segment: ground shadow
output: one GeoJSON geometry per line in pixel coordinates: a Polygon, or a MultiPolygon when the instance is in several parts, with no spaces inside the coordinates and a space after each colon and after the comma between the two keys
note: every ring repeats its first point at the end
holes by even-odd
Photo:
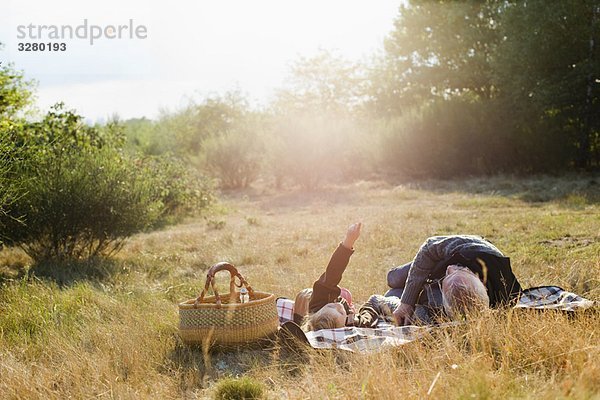
{"type": "Polygon", "coordinates": [[[324,184],[314,189],[308,190],[295,186],[276,189],[272,188],[254,188],[250,187],[245,189],[224,191],[222,193],[224,198],[239,201],[247,201],[258,204],[263,210],[271,211],[275,209],[284,209],[291,208],[296,209],[321,207],[326,208],[340,204],[349,205],[358,205],[363,204],[367,189],[381,186],[390,187],[387,183],[381,181],[371,182],[360,181],[359,182],[336,185],[337,184],[324,184]]]}
{"type": "Polygon", "coordinates": [[[576,174],[522,176],[514,175],[496,175],[443,180],[435,179],[412,179],[396,176],[380,176],[368,181],[360,181],[338,185],[326,184],[310,190],[305,190],[299,187],[270,188],[260,186],[222,192],[223,197],[239,201],[247,201],[256,203],[264,210],[311,207],[327,207],[340,204],[353,205],[361,205],[371,190],[393,190],[402,189],[428,192],[436,194],[463,193],[475,195],[492,196],[530,203],[539,203],[556,202],[563,208],[579,208],[600,203],[600,178],[597,173],[578,173],[576,174]]]}
{"type": "Polygon", "coordinates": [[[177,375],[181,392],[201,388],[206,388],[213,382],[224,377],[233,376],[241,376],[253,369],[269,366],[278,368],[282,372],[291,376],[297,376],[303,373],[306,367],[310,362],[310,349],[305,344],[291,341],[282,341],[279,336],[249,345],[222,347],[214,346],[207,348],[200,345],[188,345],[183,343],[178,335],[175,335],[175,348],[168,354],[160,372],[177,375]]]}
{"type": "Polygon", "coordinates": [[[389,182],[411,189],[422,190],[442,194],[455,192],[482,195],[499,196],[531,203],[557,202],[562,206],[570,208],[576,208],[588,205],[600,203],[600,178],[598,174],[588,173],[564,175],[551,176],[546,175],[522,177],[511,175],[499,175],[484,177],[448,180],[398,181],[393,179],[389,182]]]}
{"type": "Polygon", "coordinates": [[[161,373],[178,374],[180,389],[184,392],[191,389],[208,387],[209,383],[228,376],[241,376],[257,366],[270,365],[277,359],[278,347],[276,341],[264,341],[255,345],[232,346],[227,347],[211,346],[207,348],[200,345],[189,345],[182,342],[179,336],[175,334],[175,347],[167,356],[161,373]]]}
{"type": "Polygon", "coordinates": [[[44,261],[33,264],[26,273],[31,277],[53,281],[60,287],[72,286],[75,283],[84,281],[97,282],[106,282],[111,280],[117,273],[121,267],[121,264],[115,260],[104,258],[92,258],[94,259],[71,261],[44,261]]]}

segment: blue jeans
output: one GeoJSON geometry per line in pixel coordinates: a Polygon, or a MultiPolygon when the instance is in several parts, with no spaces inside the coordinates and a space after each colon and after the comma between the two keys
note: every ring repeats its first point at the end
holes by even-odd
{"type": "MultiPolygon", "coordinates": [[[[414,315],[417,322],[428,324],[432,323],[433,313],[433,309],[440,307],[442,303],[441,296],[441,292],[438,285],[432,285],[428,293],[424,290],[421,294],[415,307],[415,311],[414,315]]],[[[385,305],[394,304],[400,304],[400,301],[412,262],[410,262],[401,266],[395,267],[390,270],[387,275],[387,281],[388,285],[391,289],[385,293],[385,297],[391,299],[385,301],[385,305]]]]}
{"type": "Polygon", "coordinates": [[[387,275],[387,284],[391,289],[384,296],[395,296],[401,298],[404,286],[405,286],[408,275],[409,270],[413,262],[410,262],[401,266],[395,267],[390,270],[387,275]]]}

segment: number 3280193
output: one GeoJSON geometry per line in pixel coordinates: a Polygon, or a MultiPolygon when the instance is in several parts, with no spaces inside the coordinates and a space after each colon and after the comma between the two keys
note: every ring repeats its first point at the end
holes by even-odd
{"type": "Polygon", "coordinates": [[[33,52],[41,51],[39,52],[48,51],[66,51],[66,43],[49,42],[47,43],[39,43],[35,42],[31,43],[27,42],[18,43],[18,51],[35,51],[33,52]]]}

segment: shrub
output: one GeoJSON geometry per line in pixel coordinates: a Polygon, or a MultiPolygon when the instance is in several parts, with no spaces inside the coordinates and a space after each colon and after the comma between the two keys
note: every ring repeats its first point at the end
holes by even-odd
{"type": "Polygon", "coordinates": [[[227,188],[244,188],[250,185],[259,176],[261,165],[261,144],[253,132],[242,130],[209,139],[204,142],[204,152],[208,171],[219,179],[222,187],[227,188]]]}
{"type": "Polygon", "coordinates": [[[403,116],[384,124],[380,146],[382,167],[387,171],[415,178],[445,178],[475,174],[484,174],[494,169],[500,171],[506,164],[494,156],[504,151],[498,142],[498,137],[489,134],[490,121],[486,120],[482,109],[476,104],[454,100],[431,104],[418,111],[407,112],[403,116]]]}
{"type": "MultiPolygon", "coordinates": [[[[8,167],[4,159],[0,157],[0,223],[0,247],[3,242],[3,236],[5,228],[2,220],[8,217],[6,209],[10,200],[11,196],[10,190],[13,189],[9,186],[8,179],[6,178],[8,167]]],[[[3,148],[0,153],[4,151],[3,148]]]]}
{"type": "Polygon", "coordinates": [[[163,205],[162,212],[156,225],[163,225],[177,222],[184,216],[197,214],[215,201],[213,180],[196,173],[176,157],[167,155],[142,158],[136,161],[139,165],[143,165],[153,182],[155,190],[163,205]]]}
{"type": "Polygon", "coordinates": [[[9,220],[14,224],[21,224],[22,222],[19,215],[10,215],[9,210],[10,205],[13,204],[19,194],[23,190],[21,182],[10,178],[14,169],[15,161],[19,158],[19,154],[14,144],[10,139],[9,132],[13,125],[9,120],[2,120],[0,123],[0,248],[6,238],[6,224],[9,220]]]}
{"type": "Polygon", "coordinates": [[[232,378],[226,378],[220,381],[217,385],[214,398],[217,400],[242,400],[261,399],[264,395],[264,387],[260,382],[248,377],[243,377],[238,379],[232,378]]]}
{"type": "Polygon", "coordinates": [[[90,155],[73,155],[58,162],[55,158],[38,159],[37,167],[24,185],[25,193],[11,208],[12,215],[23,215],[25,224],[9,224],[9,243],[20,245],[34,260],[61,259],[82,259],[112,253],[121,247],[125,238],[154,224],[161,215],[163,205],[152,184],[152,180],[132,167],[131,161],[112,150],[104,150],[90,155]]]}
{"type": "Polygon", "coordinates": [[[4,225],[7,244],[20,246],[38,262],[48,260],[70,261],[111,254],[120,249],[129,235],[170,221],[174,218],[197,207],[205,207],[211,201],[210,186],[206,183],[200,187],[191,187],[189,177],[182,172],[182,167],[167,159],[138,159],[121,151],[124,141],[118,124],[110,124],[102,130],[84,125],[81,117],[71,112],[63,112],[58,105],[40,122],[28,124],[10,132],[10,140],[20,148],[22,154],[12,172],[11,181],[19,181],[23,187],[21,194],[13,203],[8,205],[6,215],[0,215],[0,223],[4,225]],[[18,223],[14,216],[22,217],[24,224],[18,223]]]}
{"type": "Polygon", "coordinates": [[[307,190],[315,189],[325,182],[337,180],[342,177],[346,159],[350,153],[349,138],[354,134],[354,126],[351,120],[338,115],[313,112],[297,112],[277,116],[275,121],[269,155],[270,171],[275,178],[278,185],[283,178],[288,178],[294,183],[307,190]]]}

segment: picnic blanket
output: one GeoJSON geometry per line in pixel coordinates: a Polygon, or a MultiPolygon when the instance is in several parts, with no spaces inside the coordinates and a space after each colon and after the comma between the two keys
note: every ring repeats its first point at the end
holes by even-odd
{"type": "MultiPolygon", "coordinates": [[[[438,329],[459,324],[454,322],[446,323],[433,326],[406,326],[400,327],[394,326],[380,319],[377,328],[366,328],[348,327],[307,332],[305,334],[311,347],[318,349],[324,349],[333,348],[355,352],[367,353],[381,350],[391,346],[400,346],[418,339],[422,337],[433,329],[438,329]]],[[[556,286],[542,286],[524,290],[514,308],[545,309],[559,310],[572,312],[577,310],[590,308],[594,306],[594,302],[556,286]]],[[[280,297],[277,301],[277,307],[280,325],[293,320],[293,300],[280,297]]]]}
{"type": "Polygon", "coordinates": [[[594,302],[584,298],[574,293],[566,291],[559,287],[555,286],[542,286],[523,290],[518,302],[513,308],[548,309],[567,311],[573,311],[590,308],[594,306],[594,302]]]}

